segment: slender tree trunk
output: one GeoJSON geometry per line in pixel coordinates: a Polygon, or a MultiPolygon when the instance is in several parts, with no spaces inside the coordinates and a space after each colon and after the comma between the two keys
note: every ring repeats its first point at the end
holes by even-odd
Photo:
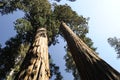
{"type": "Polygon", "coordinates": [[[76,64],[76,66],[79,72],[79,74],[81,78],[81,80],[120,80],[120,73],[118,72],[114,69],[112,67],[99,57],[98,56],[95,52],[86,45],[74,32],[63,22],[62,21],[60,28],[61,32],[62,30],[63,35],[66,40],[68,44],[68,46],[71,52],[73,58],[76,64]]]}
{"type": "Polygon", "coordinates": [[[48,51],[48,41],[46,33],[46,29],[42,28],[39,28],[37,31],[33,45],[31,46],[27,54],[26,55],[26,56],[20,68],[20,70],[17,75],[16,74],[15,80],[49,80],[50,74],[49,66],[48,51]]]}

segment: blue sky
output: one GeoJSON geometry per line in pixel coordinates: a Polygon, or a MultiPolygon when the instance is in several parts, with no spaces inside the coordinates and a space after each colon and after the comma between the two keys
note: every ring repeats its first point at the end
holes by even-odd
{"type": "MultiPolygon", "coordinates": [[[[82,15],[87,18],[88,17],[90,17],[89,24],[88,23],[89,29],[89,34],[86,36],[88,36],[93,40],[95,48],[96,46],[97,48],[97,52],[99,52],[99,56],[103,59],[113,67],[120,72],[120,59],[117,59],[117,55],[112,47],[108,44],[107,40],[109,37],[113,37],[115,36],[120,38],[120,4],[120,0],[77,0],[76,2],[62,1],[61,4],[64,4],[66,2],[71,6],[73,10],[74,10],[80,15],[82,15]]],[[[13,26],[13,22],[18,18],[24,15],[22,14],[24,13],[18,12],[16,13],[13,14],[15,15],[9,14],[11,15],[0,16],[0,44],[1,42],[3,46],[5,44],[3,43],[11,37],[15,35],[15,32],[13,26]]],[[[65,54],[63,46],[66,44],[60,36],[59,38],[61,44],[58,44],[55,46],[50,47],[49,51],[52,53],[54,61],[58,65],[60,65],[60,70],[61,70],[63,75],[65,76],[64,80],[73,80],[73,78],[69,76],[71,75],[64,72],[65,66],[64,66],[65,64],[63,58],[63,57],[65,54]]]]}
{"type": "Polygon", "coordinates": [[[2,45],[2,47],[4,47],[5,41],[10,39],[10,37],[14,37],[16,33],[16,30],[15,32],[13,25],[14,27],[13,21],[14,23],[16,19],[20,18],[25,14],[20,11],[16,11],[18,12],[13,12],[13,14],[6,15],[0,16],[0,25],[1,23],[0,28],[0,42],[2,45]]]}

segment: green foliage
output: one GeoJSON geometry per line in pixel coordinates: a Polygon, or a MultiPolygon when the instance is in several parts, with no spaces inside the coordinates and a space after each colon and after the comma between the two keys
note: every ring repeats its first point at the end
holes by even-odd
{"type": "Polygon", "coordinates": [[[16,51],[17,51],[16,57],[14,58],[13,58],[15,62],[13,67],[9,69],[11,70],[9,72],[6,76],[6,79],[8,80],[12,80],[16,77],[15,76],[20,69],[20,66],[22,63],[26,54],[27,53],[30,46],[29,43],[25,42],[27,43],[24,43],[20,44],[20,45],[16,51]]]}
{"type": "Polygon", "coordinates": [[[2,66],[4,67],[0,68],[0,75],[0,79],[4,77],[8,74],[11,69],[11,67],[13,67],[15,63],[15,59],[16,57],[19,53],[18,54],[19,48],[19,47],[22,41],[20,37],[18,35],[16,36],[13,38],[12,38],[6,42],[6,47],[3,48],[1,52],[0,59],[0,67],[2,66]]]}
{"type": "Polygon", "coordinates": [[[118,58],[120,58],[120,39],[119,39],[115,37],[114,38],[110,38],[109,37],[108,42],[113,48],[114,46],[114,48],[118,55],[118,58]]]}
{"type": "Polygon", "coordinates": [[[1,2],[6,3],[2,10],[0,10],[1,13],[4,14],[13,13],[11,12],[18,10],[16,9],[23,10],[25,12],[33,11],[34,15],[35,14],[39,12],[39,14],[43,15],[48,14],[50,9],[50,5],[48,1],[46,0],[1,0],[1,2]],[[41,14],[44,13],[46,14],[41,14]]]}
{"type": "Polygon", "coordinates": [[[77,26],[82,24],[86,24],[87,23],[85,18],[81,16],[79,16],[76,12],[71,9],[71,7],[66,4],[67,5],[54,5],[54,13],[56,17],[57,20],[62,21],[63,21],[71,26],[77,26]]]}
{"type": "Polygon", "coordinates": [[[81,16],[77,15],[77,13],[71,9],[72,8],[67,5],[68,4],[64,5],[54,5],[54,9],[51,8],[51,4],[46,0],[4,0],[8,2],[6,4],[5,6],[1,11],[2,14],[6,14],[14,11],[15,10],[19,9],[25,12],[25,17],[17,20],[15,23],[15,29],[16,29],[18,33],[22,34],[22,37],[27,38],[29,38],[26,40],[30,40],[33,41],[32,38],[33,37],[35,32],[38,27],[43,27],[47,28],[49,41],[49,45],[54,44],[56,44],[58,42],[57,37],[59,33],[59,26],[61,21],[64,21],[72,27],[75,32],[79,34],[81,30],[79,30],[78,26],[85,25],[87,24],[86,19],[81,16]],[[15,8],[13,9],[9,9],[10,8],[15,8]],[[8,8],[10,11],[7,11],[8,8]],[[9,7],[8,5],[9,3],[9,7]],[[62,14],[63,13],[65,14],[62,14]]]}
{"type": "Polygon", "coordinates": [[[14,24],[15,24],[15,29],[19,35],[20,34],[22,34],[20,33],[24,34],[28,31],[32,30],[33,28],[31,25],[31,23],[25,19],[21,18],[19,20],[18,18],[14,24]]]}

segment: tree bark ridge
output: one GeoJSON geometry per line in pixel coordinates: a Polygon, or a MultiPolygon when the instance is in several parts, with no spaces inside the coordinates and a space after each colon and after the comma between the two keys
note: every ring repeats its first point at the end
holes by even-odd
{"type": "Polygon", "coordinates": [[[48,51],[48,41],[46,33],[46,29],[44,28],[39,28],[36,33],[35,39],[32,46],[30,48],[27,54],[26,55],[26,56],[21,66],[20,70],[15,78],[15,80],[49,80],[50,74],[49,64],[48,51]]]}

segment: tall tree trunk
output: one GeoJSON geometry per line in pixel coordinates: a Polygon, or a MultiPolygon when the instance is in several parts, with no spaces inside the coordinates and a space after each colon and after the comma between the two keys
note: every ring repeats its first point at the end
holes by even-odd
{"type": "Polygon", "coordinates": [[[98,56],[95,52],[86,45],[74,32],[63,22],[62,21],[60,28],[61,32],[62,30],[63,35],[66,40],[68,44],[68,46],[71,52],[73,58],[76,64],[76,66],[79,72],[79,74],[81,78],[81,80],[120,80],[120,73],[118,72],[114,69],[112,67],[99,57],[98,56]]]}
{"type": "Polygon", "coordinates": [[[26,56],[20,68],[20,70],[17,75],[16,74],[15,80],[49,80],[50,74],[49,66],[48,51],[48,41],[46,33],[46,29],[42,28],[39,28],[37,31],[34,42],[33,43],[33,44],[30,48],[27,54],[26,55],[26,56]]]}

